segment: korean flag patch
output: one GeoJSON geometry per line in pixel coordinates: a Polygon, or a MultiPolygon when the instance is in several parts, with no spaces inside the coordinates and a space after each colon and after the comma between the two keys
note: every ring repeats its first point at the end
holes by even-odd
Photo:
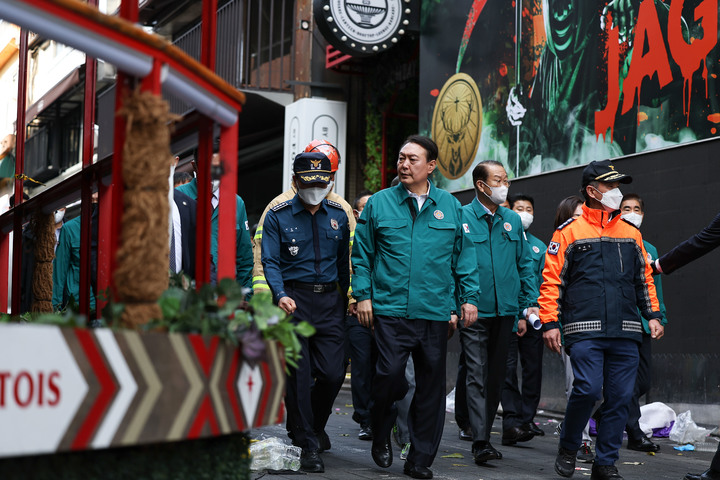
{"type": "Polygon", "coordinates": [[[465,233],[470,233],[469,225],[467,223],[463,223],[463,229],[465,233]]]}
{"type": "Polygon", "coordinates": [[[553,255],[557,255],[560,245],[558,242],[550,242],[548,249],[548,253],[552,254],[553,255]]]}

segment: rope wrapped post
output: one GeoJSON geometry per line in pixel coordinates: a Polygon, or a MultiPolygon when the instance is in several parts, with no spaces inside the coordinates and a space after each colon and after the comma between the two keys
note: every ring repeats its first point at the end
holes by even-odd
{"type": "Polygon", "coordinates": [[[32,284],[33,301],[30,308],[30,312],[47,313],[53,312],[52,301],[52,296],[53,284],[52,280],[55,238],[55,227],[54,214],[43,214],[37,211],[31,224],[33,231],[35,240],[34,251],[35,263],[32,284]]]}
{"type": "Polygon", "coordinates": [[[126,139],[123,151],[122,180],[124,184],[123,204],[124,208],[121,223],[120,245],[117,252],[117,267],[114,273],[114,283],[119,301],[126,305],[120,321],[126,327],[137,327],[162,316],[157,301],[168,285],[169,257],[169,230],[168,179],[172,157],[170,146],[171,125],[178,117],[170,113],[168,104],[157,95],[136,90],[124,102],[118,114],[124,116],[126,121],[126,139]]]}

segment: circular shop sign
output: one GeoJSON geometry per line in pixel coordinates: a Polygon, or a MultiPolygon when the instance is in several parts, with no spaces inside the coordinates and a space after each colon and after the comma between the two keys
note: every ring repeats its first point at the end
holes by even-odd
{"type": "Polygon", "coordinates": [[[405,33],[410,22],[411,6],[411,0],[314,0],[314,14],[316,24],[328,42],[344,53],[355,56],[367,56],[382,52],[396,44],[405,33]]]}
{"type": "Polygon", "coordinates": [[[471,76],[459,72],[448,79],[437,98],[432,119],[432,137],[438,145],[439,153],[437,164],[442,174],[449,179],[457,179],[464,175],[470,167],[478,149],[482,127],[482,105],[478,88],[471,76]]]}

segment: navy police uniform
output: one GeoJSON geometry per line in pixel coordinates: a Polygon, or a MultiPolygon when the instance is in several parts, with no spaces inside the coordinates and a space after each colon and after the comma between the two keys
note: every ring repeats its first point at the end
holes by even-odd
{"type": "Polygon", "coordinates": [[[276,302],[286,295],[295,301],[296,309],[293,315],[295,321],[307,321],[315,327],[316,333],[310,338],[300,337],[302,348],[297,368],[290,367],[286,392],[287,428],[294,445],[311,450],[320,449],[319,436],[324,436],[324,429],[331,411],[332,405],[344,379],[343,363],[344,351],[344,315],[349,283],[349,246],[350,234],[347,215],[340,204],[324,198],[315,213],[311,215],[297,195],[290,200],[279,204],[268,211],[265,221],[262,242],[262,262],[268,284],[276,302]]]}

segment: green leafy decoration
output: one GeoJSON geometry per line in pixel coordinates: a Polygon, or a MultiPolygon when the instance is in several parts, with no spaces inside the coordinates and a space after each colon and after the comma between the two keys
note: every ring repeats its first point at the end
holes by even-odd
{"type": "MultiPolygon", "coordinates": [[[[309,337],[315,333],[315,328],[306,322],[297,322],[273,303],[272,295],[268,292],[259,292],[246,301],[246,290],[232,279],[222,279],[217,286],[205,284],[198,291],[189,279],[181,274],[173,274],[170,279],[169,288],[165,290],[158,301],[163,318],[153,320],[144,326],[144,330],[159,330],[174,333],[187,333],[219,336],[229,343],[242,348],[246,357],[261,358],[264,354],[264,340],[279,342],[284,347],[286,364],[295,368],[301,356],[301,343],[299,337],[309,337]]],[[[71,301],[70,306],[59,312],[42,314],[27,313],[17,317],[0,312],[0,323],[16,322],[46,324],[67,327],[87,327],[87,317],[79,314],[71,301]]],[[[108,301],[102,311],[102,319],[91,322],[92,327],[119,326],[119,319],[124,309],[124,304],[113,300],[107,291],[100,295],[101,301],[108,301]]]]}

